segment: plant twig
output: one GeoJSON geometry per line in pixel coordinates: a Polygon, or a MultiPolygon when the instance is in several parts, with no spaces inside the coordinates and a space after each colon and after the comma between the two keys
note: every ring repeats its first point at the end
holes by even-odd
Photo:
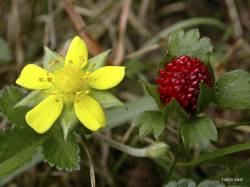
{"type": "Polygon", "coordinates": [[[127,23],[130,11],[130,7],[132,2],[132,0],[125,0],[122,2],[124,2],[122,10],[122,13],[120,18],[119,27],[119,35],[117,47],[116,55],[113,62],[114,65],[120,65],[122,63],[124,56],[125,51],[124,44],[124,38],[127,25],[127,23]]]}
{"type": "Polygon", "coordinates": [[[90,167],[90,175],[91,187],[96,187],[95,176],[94,167],[92,159],[89,151],[87,146],[84,142],[79,136],[78,139],[79,137],[79,142],[82,147],[84,150],[86,154],[89,161],[90,167]]]}
{"type": "Polygon", "coordinates": [[[235,37],[238,38],[242,36],[243,35],[243,31],[240,20],[236,6],[234,0],[225,0],[225,2],[227,6],[229,13],[229,15],[233,25],[235,37]]]}
{"type": "Polygon", "coordinates": [[[106,143],[107,143],[112,147],[121,151],[130,155],[138,157],[144,157],[148,156],[146,154],[147,148],[134,148],[123,144],[109,138],[98,133],[94,133],[93,136],[98,139],[105,142],[106,143]]]}
{"type": "Polygon", "coordinates": [[[90,34],[83,30],[81,29],[86,25],[85,23],[79,14],[77,14],[77,13],[73,6],[69,0],[61,0],[63,1],[63,5],[65,10],[69,16],[76,30],[80,36],[86,43],[90,52],[92,55],[96,55],[100,53],[102,51],[102,47],[94,40],[90,34]]]}

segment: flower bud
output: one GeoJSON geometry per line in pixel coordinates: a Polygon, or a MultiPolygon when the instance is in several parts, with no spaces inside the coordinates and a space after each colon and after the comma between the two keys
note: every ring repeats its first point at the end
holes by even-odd
{"type": "Polygon", "coordinates": [[[167,154],[169,147],[168,145],[162,142],[158,142],[156,143],[155,143],[149,146],[146,151],[146,155],[149,157],[155,158],[159,157],[164,156],[167,154]]]}

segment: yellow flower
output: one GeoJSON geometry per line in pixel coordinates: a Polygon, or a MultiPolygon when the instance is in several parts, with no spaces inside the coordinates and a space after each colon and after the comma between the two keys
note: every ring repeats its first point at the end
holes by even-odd
{"type": "Polygon", "coordinates": [[[50,95],[27,113],[25,118],[29,126],[39,133],[44,133],[48,131],[61,114],[65,104],[70,104],[74,105],[75,114],[84,126],[93,131],[105,126],[106,121],[103,109],[96,100],[89,96],[91,89],[104,90],[109,89],[119,84],[123,80],[125,73],[125,68],[121,66],[108,66],[100,68],[92,72],[89,72],[86,67],[88,60],[88,52],[85,43],[77,36],[73,38],[73,39],[69,47],[65,58],[63,67],[53,72],[50,72],[34,64],[29,64],[24,67],[20,75],[16,81],[17,84],[28,89],[39,90],[49,89],[50,95]]]}

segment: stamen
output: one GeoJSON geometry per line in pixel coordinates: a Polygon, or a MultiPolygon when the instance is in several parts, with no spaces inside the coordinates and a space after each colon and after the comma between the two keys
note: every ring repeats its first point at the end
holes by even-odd
{"type": "Polygon", "coordinates": [[[88,91],[87,89],[84,93],[85,95],[86,93],[86,95],[90,93],[89,89],[88,91]]]}
{"type": "Polygon", "coordinates": [[[52,77],[48,77],[47,80],[48,82],[52,82],[53,78],[52,77]]]}
{"type": "Polygon", "coordinates": [[[81,55],[79,58],[79,63],[81,64],[85,62],[85,59],[84,55],[81,55]]]}
{"type": "Polygon", "coordinates": [[[56,63],[54,64],[60,64],[60,61],[58,60],[53,61],[56,63]]]}

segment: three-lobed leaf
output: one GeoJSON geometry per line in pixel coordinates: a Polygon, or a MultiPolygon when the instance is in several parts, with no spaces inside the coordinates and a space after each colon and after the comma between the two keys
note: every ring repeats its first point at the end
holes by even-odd
{"type": "Polygon", "coordinates": [[[22,89],[19,88],[15,86],[8,86],[6,87],[0,91],[0,115],[1,115],[9,121],[10,123],[18,125],[18,126],[26,124],[25,119],[25,115],[28,110],[27,108],[21,107],[14,107],[18,101],[20,101],[26,94],[26,92],[22,89]]]}
{"type": "Polygon", "coordinates": [[[161,112],[157,111],[146,111],[144,112],[143,112],[139,115],[138,115],[133,124],[135,126],[139,127],[139,136],[142,140],[145,136],[152,134],[153,134],[154,138],[157,139],[159,137],[166,127],[164,118],[161,112]]]}
{"type": "Polygon", "coordinates": [[[222,108],[235,109],[250,109],[250,74],[247,72],[243,70],[233,70],[235,71],[228,72],[217,81],[215,87],[215,103],[222,108]]]}
{"type": "Polygon", "coordinates": [[[66,140],[65,140],[63,131],[60,125],[56,123],[53,126],[48,133],[46,139],[42,145],[42,152],[44,159],[44,160],[48,162],[50,166],[54,166],[59,170],[64,170],[68,171],[77,170],[80,168],[79,162],[80,162],[79,152],[79,148],[77,143],[76,142],[76,137],[74,134],[70,133],[68,135],[66,140]]]}
{"type": "Polygon", "coordinates": [[[205,180],[200,183],[197,186],[196,182],[191,179],[182,179],[178,181],[172,181],[165,185],[163,186],[166,187],[225,187],[225,183],[224,185],[222,182],[214,180],[205,180]]]}
{"type": "Polygon", "coordinates": [[[185,33],[183,30],[180,30],[171,34],[169,38],[169,46],[168,51],[171,56],[174,56],[178,57],[182,55],[186,55],[198,58],[204,61],[207,59],[207,55],[212,52],[213,48],[209,38],[204,37],[200,39],[200,34],[198,30],[199,29],[193,29],[185,33]]]}
{"type": "Polygon", "coordinates": [[[207,116],[204,116],[200,117],[195,117],[195,118],[188,121],[181,121],[179,125],[180,130],[182,139],[185,146],[189,149],[194,147],[198,148],[202,150],[206,150],[210,144],[210,141],[216,141],[217,139],[217,130],[212,120],[212,119],[207,116]]]}

